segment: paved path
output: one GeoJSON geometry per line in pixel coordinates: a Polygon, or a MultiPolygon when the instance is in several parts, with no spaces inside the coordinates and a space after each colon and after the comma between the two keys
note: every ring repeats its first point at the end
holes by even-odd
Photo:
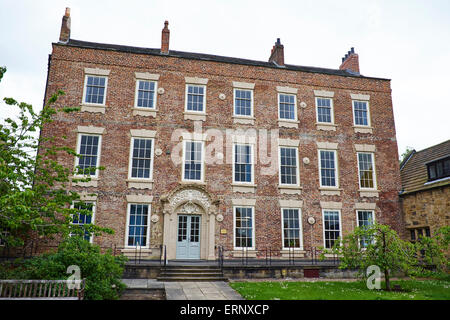
{"type": "Polygon", "coordinates": [[[166,300],[243,300],[242,296],[229,286],[227,282],[220,281],[210,282],[205,282],[201,281],[195,282],[159,282],[154,279],[122,279],[122,282],[126,284],[128,288],[141,289],[160,289],[165,288],[166,296],[166,300]]]}

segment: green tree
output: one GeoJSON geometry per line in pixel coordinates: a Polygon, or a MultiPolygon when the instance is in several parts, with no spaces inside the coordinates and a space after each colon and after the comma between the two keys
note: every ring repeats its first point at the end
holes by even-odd
{"type": "Polygon", "coordinates": [[[450,265],[449,256],[450,234],[450,226],[443,226],[437,230],[432,237],[420,237],[417,242],[417,246],[421,254],[422,263],[435,266],[438,272],[444,272],[448,270],[450,265]]]}
{"type": "Polygon", "coordinates": [[[391,291],[390,278],[394,272],[403,272],[408,275],[417,272],[418,265],[417,254],[417,249],[415,245],[401,239],[396,232],[386,225],[378,224],[368,226],[355,228],[354,232],[343,237],[342,241],[336,241],[334,246],[332,252],[340,256],[340,269],[358,269],[361,275],[366,276],[365,272],[370,265],[377,265],[384,274],[386,286],[386,290],[391,291]]]}
{"type": "Polygon", "coordinates": [[[402,163],[411,153],[411,152],[415,151],[413,147],[407,146],[406,149],[400,156],[399,162],[402,163]]]}
{"type": "MultiPolygon", "coordinates": [[[[12,98],[4,98],[3,100],[12,113],[18,110],[18,116],[4,119],[0,124],[0,237],[11,246],[23,245],[25,241],[33,232],[41,236],[53,236],[57,234],[64,236],[71,234],[82,234],[86,232],[97,234],[102,232],[113,233],[110,229],[99,227],[93,224],[81,226],[71,224],[73,218],[80,214],[91,215],[89,207],[85,205],[82,209],[71,208],[73,203],[80,201],[80,196],[77,192],[69,191],[69,178],[73,175],[73,171],[60,164],[57,159],[61,153],[66,153],[75,157],[80,156],[70,148],[63,146],[56,146],[54,137],[46,138],[38,137],[38,133],[44,125],[51,122],[53,116],[60,112],[75,112],[77,108],[57,108],[53,105],[64,92],[58,90],[49,100],[40,112],[36,113],[31,105],[23,102],[18,102],[12,98]]],[[[0,81],[7,70],[3,66],[0,70],[0,81]]],[[[78,181],[90,181],[87,175],[78,181]]]]}
{"type": "Polygon", "coordinates": [[[90,300],[117,299],[126,286],[120,280],[123,274],[125,263],[127,259],[123,255],[113,256],[110,249],[105,253],[102,254],[99,247],[88,242],[81,237],[70,237],[60,243],[58,250],[54,253],[46,253],[42,255],[31,259],[14,261],[13,263],[6,262],[0,265],[0,279],[6,278],[13,279],[66,279],[71,275],[67,273],[67,267],[75,265],[80,268],[80,277],[86,279],[85,295],[85,299],[90,300]]]}

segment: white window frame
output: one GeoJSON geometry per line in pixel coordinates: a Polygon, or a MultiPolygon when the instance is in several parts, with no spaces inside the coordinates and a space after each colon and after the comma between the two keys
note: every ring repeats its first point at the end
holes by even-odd
{"type": "Polygon", "coordinates": [[[253,118],[254,116],[254,90],[252,89],[248,89],[236,87],[234,88],[233,89],[233,116],[236,117],[249,118],[253,118]],[[246,115],[236,114],[236,90],[243,91],[250,91],[251,95],[250,111],[250,115],[246,115]]]}
{"type": "Polygon", "coordinates": [[[233,246],[234,250],[255,250],[255,208],[254,206],[250,206],[236,205],[237,206],[233,206],[233,246]],[[252,210],[252,247],[237,247],[236,244],[236,209],[239,208],[251,208],[252,210]]]}
{"type": "MultiPolygon", "coordinates": [[[[376,222],[375,210],[369,209],[357,209],[355,210],[356,214],[356,217],[357,227],[360,227],[359,222],[359,216],[358,212],[361,211],[372,212],[372,219],[373,219],[372,223],[375,224],[376,222]]],[[[358,245],[360,248],[361,242],[360,244],[361,240],[359,238],[358,245]]],[[[363,250],[366,248],[362,248],[363,250]]]]}
{"type": "Polygon", "coordinates": [[[329,211],[338,212],[339,214],[339,235],[341,245],[342,243],[342,223],[341,210],[339,209],[322,209],[322,221],[323,225],[322,230],[323,228],[323,244],[325,249],[333,249],[331,248],[326,248],[325,228],[325,222],[324,215],[325,211],[329,211]]]}
{"type": "Polygon", "coordinates": [[[365,100],[361,100],[353,99],[352,102],[353,123],[354,126],[361,127],[371,127],[371,122],[370,109],[370,105],[369,101],[365,100]],[[367,107],[367,125],[357,124],[356,125],[355,108],[355,102],[362,102],[366,103],[367,107]]]}
{"type": "Polygon", "coordinates": [[[335,189],[339,188],[339,176],[337,150],[323,149],[318,149],[318,163],[319,175],[319,179],[320,187],[322,188],[326,188],[335,189]],[[321,158],[320,151],[322,151],[333,152],[334,156],[335,168],[335,186],[330,186],[322,185],[322,181],[321,164],[321,158]]]}
{"type": "Polygon", "coordinates": [[[143,79],[136,79],[135,99],[134,103],[134,107],[137,108],[144,110],[156,110],[157,103],[157,99],[158,93],[157,95],[158,85],[158,81],[143,79]],[[144,107],[138,106],[138,98],[139,88],[139,84],[141,81],[144,82],[150,82],[154,83],[155,87],[154,92],[153,106],[151,107],[144,107]]]}
{"type": "Polygon", "coordinates": [[[255,179],[254,174],[255,167],[254,154],[254,145],[250,143],[235,143],[237,142],[233,143],[232,158],[232,178],[233,184],[251,185],[254,184],[255,179]],[[251,168],[251,180],[252,181],[248,182],[235,181],[235,161],[236,145],[246,146],[250,146],[250,150],[251,168]]]}
{"type": "Polygon", "coordinates": [[[187,113],[206,114],[206,101],[207,87],[206,85],[190,83],[186,83],[185,88],[185,112],[187,113]],[[203,87],[204,91],[203,98],[203,110],[201,111],[192,110],[188,110],[188,90],[189,86],[199,87],[203,87]]]}
{"type": "Polygon", "coordinates": [[[279,146],[278,150],[279,162],[279,185],[282,186],[294,186],[299,187],[300,185],[299,165],[299,158],[298,147],[283,146],[279,146]],[[281,150],[282,148],[289,149],[295,149],[296,159],[296,184],[292,184],[282,183],[281,174],[281,150]]]}
{"type": "Polygon", "coordinates": [[[99,168],[100,166],[101,153],[102,139],[102,134],[95,134],[79,132],[77,138],[77,148],[76,150],[77,154],[80,154],[81,141],[81,137],[84,136],[95,136],[99,137],[98,145],[97,164],[96,166],[97,168],[94,175],[79,174],[78,171],[77,167],[79,166],[80,157],[75,157],[75,172],[74,176],[79,177],[83,177],[98,178],[99,172],[98,166],[99,168]]]}
{"type": "Polygon", "coordinates": [[[144,249],[148,249],[150,246],[150,238],[151,218],[151,203],[145,203],[129,202],[127,205],[126,229],[125,232],[125,240],[124,247],[128,249],[133,248],[137,248],[137,246],[132,246],[128,245],[129,230],[129,226],[131,209],[131,205],[147,205],[148,207],[148,214],[147,229],[147,233],[146,242],[145,246],[140,245],[139,247],[144,249]]]}
{"type": "Polygon", "coordinates": [[[287,122],[291,121],[294,122],[298,121],[297,101],[297,95],[295,94],[286,93],[282,92],[278,92],[278,120],[283,121],[287,121],[287,122]],[[281,105],[280,100],[280,95],[294,96],[294,119],[282,118],[280,116],[281,105]]]}
{"type": "Polygon", "coordinates": [[[145,180],[152,181],[153,179],[153,171],[154,153],[155,139],[153,138],[137,137],[131,137],[130,144],[129,162],[128,173],[128,179],[133,180],[145,180]],[[132,177],[132,162],[133,158],[134,142],[135,139],[144,140],[151,140],[151,146],[150,159],[151,163],[150,164],[150,169],[149,178],[144,178],[132,177]]]}
{"type": "Polygon", "coordinates": [[[317,96],[315,97],[316,109],[316,120],[318,124],[333,124],[335,123],[334,114],[334,103],[333,98],[329,97],[323,97],[317,96]],[[330,112],[331,122],[327,122],[319,121],[319,114],[318,110],[319,106],[318,105],[318,99],[329,99],[330,101],[330,112]]]}
{"type": "Polygon", "coordinates": [[[186,182],[204,182],[205,170],[205,145],[204,141],[185,139],[183,142],[182,163],[182,177],[181,181],[186,182]],[[185,160],[186,152],[186,143],[190,142],[189,143],[195,142],[193,143],[201,143],[201,158],[202,156],[201,163],[201,179],[199,180],[189,179],[185,179],[185,164],[186,158],[185,160]]]}
{"type": "Polygon", "coordinates": [[[298,210],[299,214],[299,243],[300,247],[298,248],[292,248],[290,249],[297,250],[303,250],[303,232],[302,213],[302,209],[300,208],[286,207],[281,207],[281,221],[282,241],[282,249],[284,250],[288,250],[291,248],[289,247],[285,247],[284,245],[285,241],[284,232],[284,219],[283,210],[298,210]]]}
{"type": "Polygon", "coordinates": [[[108,76],[106,75],[98,75],[86,73],[85,76],[83,90],[82,104],[86,105],[101,106],[105,106],[106,102],[107,93],[108,85],[108,76]],[[94,103],[86,102],[87,87],[87,83],[88,77],[94,77],[105,78],[105,89],[102,103],[94,103]]]}
{"type": "MultiPolygon", "coordinates": [[[[91,224],[95,224],[95,217],[96,213],[97,201],[95,200],[91,200],[89,201],[80,201],[72,202],[71,209],[75,209],[75,204],[79,202],[90,203],[92,204],[92,211],[91,220],[91,224]]],[[[90,238],[89,242],[92,243],[93,243],[94,234],[92,234],[91,236],[90,234],[90,238]]],[[[73,216],[72,214],[72,218],[73,220],[73,216]]],[[[72,234],[69,236],[73,236],[72,234]]],[[[73,224],[73,222],[70,223],[73,224]]],[[[78,223],[77,225],[79,225],[78,223]]]]}
{"type": "Polygon", "coordinates": [[[375,160],[375,156],[373,152],[357,152],[356,157],[357,155],[357,162],[358,180],[359,188],[362,190],[377,190],[377,180],[376,175],[375,160]],[[359,154],[370,154],[371,156],[373,171],[373,188],[363,188],[361,185],[360,169],[359,160],[359,154]]]}

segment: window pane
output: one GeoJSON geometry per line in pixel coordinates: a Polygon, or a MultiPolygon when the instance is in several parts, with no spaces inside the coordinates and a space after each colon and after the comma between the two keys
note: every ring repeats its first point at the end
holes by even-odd
{"type": "Polygon", "coordinates": [[[192,142],[188,141],[185,142],[184,177],[185,180],[201,180],[202,174],[202,142],[192,142]]]}
{"type": "Polygon", "coordinates": [[[99,136],[82,135],[80,139],[80,144],[78,153],[81,155],[78,159],[78,174],[95,175],[97,171],[93,169],[97,167],[98,148],[99,140],[99,136]]]}
{"type": "Polygon", "coordinates": [[[235,114],[238,115],[251,116],[252,114],[251,107],[252,97],[252,92],[249,90],[240,90],[236,89],[235,92],[235,114]]]}
{"type": "Polygon", "coordinates": [[[295,96],[293,95],[279,94],[279,115],[280,119],[294,120],[296,119],[295,110],[295,96]]]}
{"type": "Polygon", "coordinates": [[[360,184],[361,188],[374,188],[374,170],[373,165],[372,154],[368,153],[358,153],[359,173],[360,180],[360,184]]]}
{"type": "MultiPolygon", "coordinates": [[[[81,203],[79,202],[74,204],[74,209],[80,210],[81,211],[77,213],[72,216],[72,224],[75,225],[81,226],[82,230],[84,229],[83,226],[87,224],[91,224],[92,223],[92,219],[93,209],[94,204],[92,203],[86,202],[88,203],[81,203]],[[90,212],[89,215],[86,211],[90,212]]],[[[84,233],[83,238],[88,241],[90,241],[92,235],[86,230],[84,233]]],[[[75,234],[71,234],[72,237],[75,234]]]]}
{"type": "Polygon", "coordinates": [[[253,245],[253,229],[252,212],[253,208],[235,208],[235,246],[241,248],[251,248],[253,245]]]}
{"type": "Polygon", "coordinates": [[[204,100],[204,88],[205,87],[201,86],[188,85],[187,102],[187,110],[190,111],[194,111],[203,112],[204,110],[203,106],[204,100]]]}
{"type": "Polygon", "coordinates": [[[324,221],[325,243],[325,247],[329,249],[332,248],[336,240],[339,238],[340,234],[340,227],[339,212],[337,211],[324,211],[324,221]]]}
{"type": "Polygon", "coordinates": [[[297,153],[295,148],[280,148],[280,172],[281,184],[290,184],[297,185],[297,153]]]}
{"type": "Polygon", "coordinates": [[[316,99],[317,105],[317,110],[318,122],[328,123],[332,123],[331,112],[331,99],[322,98],[318,98],[316,99]]]}
{"type": "Polygon", "coordinates": [[[129,223],[128,234],[128,246],[147,246],[148,217],[149,215],[149,205],[145,204],[131,204],[130,207],[129,223]]]}
{"type": "Polygon", "coordinates": [[[336,186],[336,177],[335,156],[335,152],[333,151],[325,151],[321,150],[320,153],[320,166],[321,182],[322,186],[336,186]]]}
{"type": "Polygon", "coordinates": [[[155,83],[156,82],[139,80],[138,83],[138,92],[137,107],[154,108],[155,88],[155,83]]]}
{"type": "Polygon", "coordinates": [[[88,76],[85,91],[85,102],[87,103],[104,104],[104,95],[106,83],[106,77],[88,76]]]}
{"type": "Polygon", "coordinates": [[[363,101],[353,101],[354,109],[354,114],[355,124],[357,125],[368,126],[368,113],[367,102],[363,101]]]}
{"type": "Polygon", "coordinates": [[[234,145],[235,150],[234,165],[235,174],[234,181],[239,182],[252,182],[252,168],[251,149],[251,145],[234,145]]]}
{"type": "Polygon", "coordinates": [[[283,209],[283,223],[284,245],[285,248],[300,248],[300,231],[299,224],[300,226],[299,219],[299,209],[283,209]]]}
{"type": "Polygon", "coordinates": [[[138,139],[134,138],[133,141],[132,162],[131,173],[131,178],[150,178],[151,162],[152,161],[151,157],[152,139],[138,139]]]}

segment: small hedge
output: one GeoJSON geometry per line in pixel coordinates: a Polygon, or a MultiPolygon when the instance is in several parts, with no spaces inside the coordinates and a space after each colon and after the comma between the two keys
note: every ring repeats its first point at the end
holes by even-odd
{"type": "Polygon", "coordinates": [[[25,260],[17,260],[13,262],[6,262],[0,265],[0,278],[5,279],[67,279],[71,274],[67,274],[67,268],[72,265],[77,265],[81,271],[81,278],[86,278],[85,297],[86,300],[118,299],[125,288],[125,285],[120,280],[123,274],[125,263],[128,260],[123,255],[117,256],[113,256],[110,250],[104,254],[101,253],[99,246],[92,244],[80,237],[70,237],[59,245],[57,252],[44,254],[40,256],[25,260]]]}

